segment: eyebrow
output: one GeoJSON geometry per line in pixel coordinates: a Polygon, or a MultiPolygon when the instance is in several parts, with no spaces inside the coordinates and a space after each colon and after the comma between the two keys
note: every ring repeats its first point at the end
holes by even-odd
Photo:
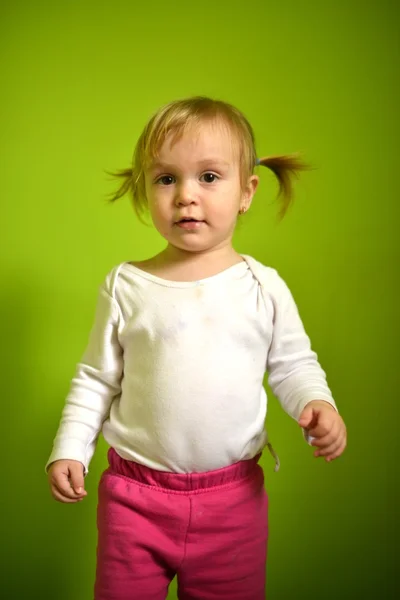
{"type": "MultiPolygon", "coordinates": [[[[202,160],[198,162],[198,166],[210,165],[210,164],[227,167],[231,165],[229,162],[223,159],[210,157],[202,160]]],[[[157,161],[151,164],[151,169],[157,169],[161,168],[169,170],[176,168],[175,165],[171,165],[166,163],[162,163],[157,161]]]]}

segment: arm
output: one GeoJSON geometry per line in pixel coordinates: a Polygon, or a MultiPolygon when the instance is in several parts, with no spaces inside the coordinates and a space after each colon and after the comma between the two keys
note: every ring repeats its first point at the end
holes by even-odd
{"type": "Polygon", "coordinates": [[[122,391],[120,386],[123,368],[122,349],[118,341],[118,329],[120,322],[120,314],[118,306],[110,291],[107,281],[100,288],[95,318],[84,355],[76,370],[62,414],[60,424],[55,438],[52,452],[46,465],[46,471],[55,460],[68,459],[78,461],[82,463],[86,472],[94,452],[97,441],[103,422],[107,418],[112,401],[122,391]]]}
{"type": "Polygon", "coordinates": [[[280,402],[284,410],[293,418],[298,421],[303,410],[310,401],[317,400],[327,402],[337,411],[336,405],[326,381],[326,376],[318,361],[316,353],[312,350],[309,338],[306,333],[293,297],[288,287],[275,271],[274,291],[270,296],[274,311],[272,340],[270,345],[267,363],[268,382],[274,394],[280,402]]]}

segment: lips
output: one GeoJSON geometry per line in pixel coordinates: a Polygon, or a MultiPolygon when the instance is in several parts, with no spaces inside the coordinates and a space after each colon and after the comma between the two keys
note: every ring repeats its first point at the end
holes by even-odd
{"type": "Polygon", "coordinates": [[[193,218],[185,217],[175,223],[175,225],[179,227],[180,228],[188,230],[196,230],[200,228],[204,222],[205,221],[198,220],[193,218]]]}
{"type": "Polygon", "coordinates": [[[201,220],[194,218],[188,217],[184,217],[182,218],[175,223],[192,222],[202,222],[201,220]]]}

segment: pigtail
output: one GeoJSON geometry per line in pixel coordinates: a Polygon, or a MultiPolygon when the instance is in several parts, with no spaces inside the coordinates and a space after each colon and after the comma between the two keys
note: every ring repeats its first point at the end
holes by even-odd
{"type": "Polygon", "coordinates": [[[106,173],[114,178],[122,180],[122,182],[115,192],[111,194],[108,198],[111,203],[115,202],[122,197],[127,194],[133,195],[133,191],[134,185],[132,168],[127,168],[112,173],[108,172],[106,173]]]}
{"type": "Polygon", "coordinates": [[[298,154],[287,155],[271,156],[258,159],[257,164],[267,167],[275,174],[279,184],[279,189],[278,196],[281,200],[281,204],[279,212],[279,218],[282,219],[286,213],[293,200],[294,195],[293,186],[293,177],[298,178],[301,171],[311,170],[313,167],[302,161],[298,154]]]}

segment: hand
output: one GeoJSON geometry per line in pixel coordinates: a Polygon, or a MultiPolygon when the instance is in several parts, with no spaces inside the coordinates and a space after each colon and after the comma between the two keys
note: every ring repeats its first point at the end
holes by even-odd
{"type": "Polygon", "coordinates": [[[345,425],[343,420],[334,407],[327,402],[316,400],[308,403],[302,412],[298,422],[300,426],[306,430],[308,434],[314,438],[310,444],[319,448],[314,454],[315,457],[324,456],[327,463],[334,460],[344,452],[347,442],[347,434],[345,425]]]}
{"type": "Polygon", "coordinates": [[[84,467],[81,462],[74,460],[67,459],[65,460],[57,460],[50,465],[48,472],[48,476],[51,493],[54,499],[60,502],[67,503],[75,503],[81,501],[88,494],[84,489],[84,467]]]}

